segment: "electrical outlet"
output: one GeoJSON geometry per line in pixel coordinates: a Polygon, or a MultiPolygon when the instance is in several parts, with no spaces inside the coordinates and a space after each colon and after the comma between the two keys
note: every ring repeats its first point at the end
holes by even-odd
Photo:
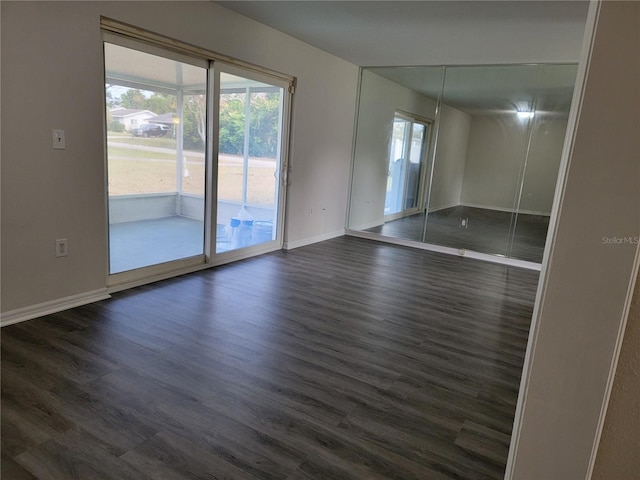
{"type": "Polygon", "coordinates": [[[57,239],[56,241],[56,245],[55,256],[58,257],[63,257],[68,255],[68,245],[66,237],[65,239],[57,239]]]}

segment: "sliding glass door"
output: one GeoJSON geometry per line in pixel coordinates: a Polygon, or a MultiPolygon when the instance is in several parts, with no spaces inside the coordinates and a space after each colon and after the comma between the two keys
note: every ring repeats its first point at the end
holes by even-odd
{"type": "Polygon", "coordinates": [[[289,99],[289,82],[262,73],[165,50],[122,37],[105,34],[104,53],[105,59],[106,138],[109,245],[109,273],[114,284],[161,274],[208,263],[222,263],[281,247],[284,195],[281,179],[286,170],[285,153],[289,99]]]}

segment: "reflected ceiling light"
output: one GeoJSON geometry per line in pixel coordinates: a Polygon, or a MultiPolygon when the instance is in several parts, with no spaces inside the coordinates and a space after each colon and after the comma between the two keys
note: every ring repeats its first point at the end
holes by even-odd
{"type": "Polygon", "coordinates": [[[526,119],[533,118],[535,113],[532,111],[518,111],[517,114],[518,119],[526,119]]]}

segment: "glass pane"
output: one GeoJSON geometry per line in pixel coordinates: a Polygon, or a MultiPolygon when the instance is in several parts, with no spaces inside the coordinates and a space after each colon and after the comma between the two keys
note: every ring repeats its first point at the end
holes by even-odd
{"type": "MultiPolygon", "coordinates": [[[[243,198],[243,169],[242,160],[244,148],[246,101],[246,92],[228,89],[228,91],[221,90],[220,97],[219,130],[218,185],[218,198],[228,202],[240,204],[243,198]]],[[[225,74],[221,74],[221,83],[228,82],[235,77],[225,74]]],[[[220,215],[220,201],[218,208],[220,215]]]]}
{"type": "Polygon", "coordinates": [[[442,89],[443,67],[380,67],[365,69],[362,73],[355,144],[349,213],[349,229],[418,241],[423,239],[424,224],[423,199],[428,192],[424,184],[428,180],[429,150],[429,128],[416,119],[435,120],[438,97],[442,89]],[[413,139],[403,145],[402,128],[413,139]],[[393,162],[402,157],[406,162],[393,162]],[[403,177],[395,177],[403,172],[403,177]]]}
{"type": "Polygon", "coordinates": [[[420,185],[421,169],[423,161],[423,149],[425,142],[425,138],[426,126],[419,123],[414,123],[412,129],[411,146],[409,154],[409,162],[407,172],[407,177],[405,199],[405,209],[412,209],[418,207],[420,185]]]}
{"type": "Polygon", "coordinates": [[[508,256],[541,264],[544,250],[559,168],[577,71],[577,65],[571,65],[545,65],[541,67],[540,78],[535,105],[535,112],[532,121],[532,131],[521,191],[517,207],[517,218],[508,256]]]}
{"type": "Polygon", "coordinates": [[[274,180],[278,173],[278,165],[280,130],[280,116],[282,95],[280,88],[274,88],[270,90],[264,88],[263,91],[251,93],[251,119],[249,123],[250,130],[249,159],[247,187],[247,203],[273,210],[277,201],[277,184],[274,180]]]}
{"type": "Polygon", "coordinates": [[[389,150],[389,158],[387,184],[385,207],[385,215],[397,214],[403,210],[403,202],[406,172],[406,158],[408,138],[410,122],[399,118],[395,118],[393,124],[393,128],[391,142],[389,150]]]}
{"type": "Polygon", "coordinates": [[[220,76],[220,95],[217,226],[216,252],[220,253],[276,240],[277,228],[282,125],[283,93],[282,88],[223,72],[220,76]]]}
{"type": "Polygon", "coordinates": [[[529,119],[518,117],[517,111],[530,111],[534,103],[538,76],[538,66],[447,67],[442,98],[438,140],[429,202],[425,241],[459,249],[466,249],[484,253],[506,255],[510,238],[510,229],[514,216],[514,200],[518,195],[521,175],[527,148],[530,128],[529,119]]]}
{"type": "MultiPolygon", "coordinates": [[[[183,133],[184,159],[182,177],[182,185],[183,193],[196,196],[204,200],[205,188],[205,160],[206,116],[206,95],[202,93],[200,94],[185,94],[183,98],[183,110],[184,128],[183,133]]],[[[177,125],[179,120],[176,117],[175,121],[177,125]]]]}
{"type": "Polygon", "coordinates": [[[206,116],[205,90],[207,79],[207,69],[112,44],[105,43],[105,88],[106,92],[110,270],[111,274],[203,254],[204,242],[204,123],[206,116]]]}

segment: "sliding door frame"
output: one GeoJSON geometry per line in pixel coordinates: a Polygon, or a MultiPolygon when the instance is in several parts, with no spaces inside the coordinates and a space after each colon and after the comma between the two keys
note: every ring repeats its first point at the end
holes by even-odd
{"type": "MultiPolygon", "coordinates": [[[[215,109],[213,113],[216,125],[218,124],[221,88],[220,83],[220,74],[225,73],[268,84],[282,89],[282,106],[279,113],[280,127],[277,152],[278,161],[277,194],[275,201],[277,212],[274,223],[276,235],[274,240],[225,252],[217,253],[211,252],[210,258],[217,264],[225,263],[276,250],[281,249],[284,243],[284,229],[287,181],[290,125],[292,88],[290,83],[255,71],[221,62],[212,62],[212,66],[214,82],[214,93],[215,109]]],[[[217,190],[219,147],[218,129],[215,129],[215,141],[211,159],[212,163],[212,176],[213,188],[217,190]]],[[[212,198],[212,213],[211,222],[214,235],[217,219],[217,191],[216,196],[212,198]]],[[[250,101],[249,96],[246,101],[250,101]]]]}
{"type": "MultiPolygon", "coordinates": [[[[427,190],[426,182],[428,166],[428,154],[430,150],[431,137],[431,133],[433,126],[433,120],[422,117],[400,110],[395,110],[393,120],[399,119],[410,122],[408,141],[404,148],[404,161],[408,167],[410,163],[410,158],[411,144],[413,140],[413,125],[418,124],[425,126],[425,134],[422,140],[420,156],[420,167],[418,177],[418,183],[417,198],[414,207],[409,208],[405,208],[407,188],[407,182],[409,174],[408,168],[404,173],[404,177],[402,197],[402,206],[401,211],[383,216],[385,222],[391,221],[420,213],[424,210],[425,200],[425,194],[427,190]]],[[[391,149],[391,141],[389,145],[389,150],[391,149]]],[[[390,157],[391,152],[389,151],[388,157],[390,157]]]]}
{"type": "MultiPolygon", "coordinates": [[[[205,154],[205,180],[204,249],[203,254],[132,270],[107,275],[107,288],[110,293],[235,261],[282,248],[284,240],[287,177],[289,161],[291,109],[295,82],[294,77],[167,37],[105,17],[101,17],[102,41],[172,59],[188,59],[187,63],[208,66],[206,91],[207,99],[205,154]],[[218,159],[219,147],[220,70],[282,88],[282,105],[280,119],[278,195],[276,199],[277,220],[275,240],[229,252],[217,253],[215,247],[216,236],[218,159]]],[[[105,167],[105,179],[106,231],[108,236],[109,228],[108,202],[107,142],[105,133],[104,141],[105,167]]],[[[106,105],[106,95],[103,88],[103,104],[106,105]]],[[[108,254],[106,272],[110,271],[108,254]]],[[[105,132],[107,127],[105,114],[105,132]]]]}

